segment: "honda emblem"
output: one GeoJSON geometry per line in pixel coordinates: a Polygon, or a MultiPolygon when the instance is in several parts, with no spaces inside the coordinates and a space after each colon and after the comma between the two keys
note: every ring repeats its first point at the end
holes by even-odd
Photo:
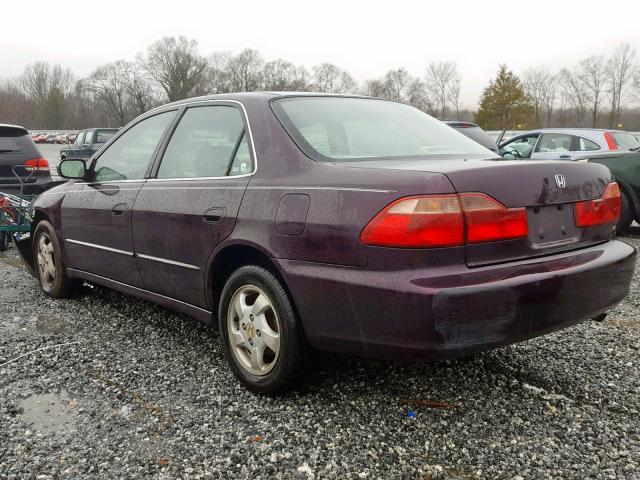
{"type": "Polygon", "coordinates": [[[555,182],[558,188],[565,188],[566,186],[566,180],[563,174],[556,174],[555,177],[555,182]]]}

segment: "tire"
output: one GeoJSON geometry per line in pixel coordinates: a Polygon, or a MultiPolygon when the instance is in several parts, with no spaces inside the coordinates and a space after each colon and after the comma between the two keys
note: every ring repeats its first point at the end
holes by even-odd
{"type": "Polygon", "coordinates": [[[3,231],[4,232],[0,232],[0,252],[3,252],[7,250],[9,244],[10,238],[8,233],[3,231]]]}
{"type": "Polygon", "coordinates": [[[47,295],[53,298],[67,298],[72,295],[76,282],[68,277],[63,259],[59,242],[52,225],[47,221],[43,220],[37,224],[34,234],[34,241],[33,245],[34,257],[34,264],[37,278],[42,289],[47,295]]]}
{"type": "Polygon", "coordinates": [[[621,189],[621,211],[619,220],[616,227],[616,232],[619,236],[628,233],[629,227],[633,220],[633,216],[631,208],[631,203],[626,193],[621,189]]]}
{"type": "Polygon", "coordinates": [[[226,282],[221,295],[218,312],[218,324],[226,358],[234,374],[246,388],[255,393],[269,395],[280,393],[292,389],[297,384],[305,365],[305,354],[304,342],[291,301],[282,284],[271,272],[260,266],[244,266],[233,272],[226,282]]]}

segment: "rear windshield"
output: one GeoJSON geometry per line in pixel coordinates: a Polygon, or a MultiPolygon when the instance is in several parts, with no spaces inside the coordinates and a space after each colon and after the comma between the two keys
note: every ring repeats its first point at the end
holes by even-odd
{"type": "Polygon", "coordinates": [[[97,131],[96,138],[94,143],[105,143],[113,137],[117,132],[115,131],[97,131]]]}
{"type": "Polygon", "coordinates": [[[477,126],[461,128],[453,126],[456,130],[483,146],[493,151],[497,151],[497,145],[486,132],[477,126]]]}
{"type": "Polygon", "coordinates": [[[614,131],[610,133],[613,138],[618,146],[619,149],[627,150],[634,149],[640,147],[640,141],[635,137],[629,133],[625,132],[616,132],[614,131]]]}
{"type": "Polygon", "coordinates": [[[493,158],[495,154],[446,125],[415,108],[404,104],[374,99],[331,97],[290,97],[275,100],[272,105],[275,113],[299,147],[311,158],[323,161],[348,161],[384,158],[388,159],[413,157],[441,159],[451,156],[469,158],[493,158]]]}
{"type": "Polygon", "coordinates": [[[31,138],[28,134],[25,134],[23,130],[15,129],[0,128],[0,153],[32,153],[37,151],[36,147],[31,138]]]}

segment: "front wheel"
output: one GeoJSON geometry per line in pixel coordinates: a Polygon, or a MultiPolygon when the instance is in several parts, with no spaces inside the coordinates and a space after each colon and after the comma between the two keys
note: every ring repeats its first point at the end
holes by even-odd
{"type": "Polygon", "coordinates": [[[67,276],[66,267],[62,255],[60,245],[52,225],[47,221],[41,221],[36,227],[34,234],[34,261],[37,278],[43,291],[49,296],[55,298],[64,298],[68,297],[73,293],[74,281],[67,276]]]}
{"type": "Polygon", "coordinates": [[[228,278],[221,295],[218,317],[219,329],[227,360],[235,376],[251,391],[262,394],[273,394],[285,391],[293,387],[299,378],[304,366],[304,343],[289,296],[280,282],[270,271],[258,266],[246,266],[238,269],[228,278]]]}

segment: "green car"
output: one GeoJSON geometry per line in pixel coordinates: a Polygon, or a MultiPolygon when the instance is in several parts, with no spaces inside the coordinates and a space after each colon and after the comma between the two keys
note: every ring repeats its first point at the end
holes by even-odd
{"type": "Polygon", "coordinates": [[[605,153],[599,154],[582,159],[592,163],[598,163],[607,166],[611,171],[620,187],[622,202],[622,207],[620,219],[617,226],[617,231],[619,234],[627,232],[629,227],[633,220],[640,221],[640,152],[636,151],[624,151],[618,152],[613,151],[605,153]]]}

